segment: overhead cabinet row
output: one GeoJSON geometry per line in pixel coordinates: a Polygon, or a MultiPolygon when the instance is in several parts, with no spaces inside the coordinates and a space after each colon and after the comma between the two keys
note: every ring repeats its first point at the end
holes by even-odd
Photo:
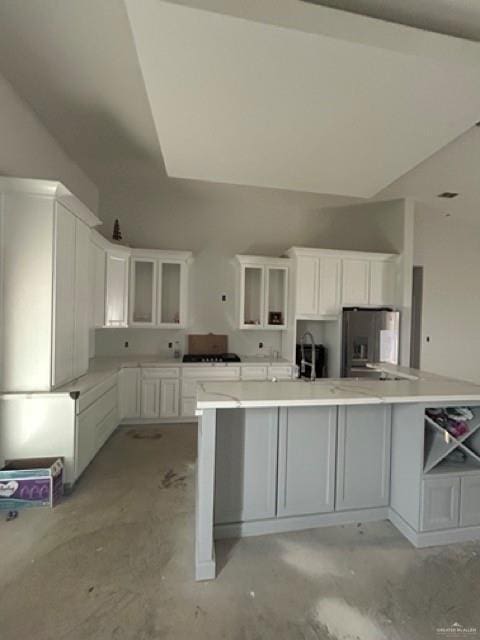
{"type": "Polygon", "coordinates": [[[344,306],[394,306],[398,304],[397,293],[398,256],[390,254],[372,254],[357,252],[342,252],[297,248],[293,248],[287,253],[293,260],[296,296],[295,301],[295,314],[298,318],[309,319],[323,319],[336,317],[344,306]]]}
{"type": "Polygon", "coordinates": [[[111,327],[184,328],[186,324],[188,281],[188,269],[191,259],[191,252],[149,251],[130,249],[113,245],[104,240],[99,234],[94,234],[91,250],[93,327],[111,327]]]}

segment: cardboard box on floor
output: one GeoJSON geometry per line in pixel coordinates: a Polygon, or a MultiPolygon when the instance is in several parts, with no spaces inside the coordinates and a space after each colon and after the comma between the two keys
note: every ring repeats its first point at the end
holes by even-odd
{"type": "Polygon", "coordinates": [[[47,506],[54,507],[60,500],[63,494],[63,462],[61,458],[32,458],[26,459],[8,460],[0,470],[0,509],[7,510],[14,510],[27,507],[47,506]]]}

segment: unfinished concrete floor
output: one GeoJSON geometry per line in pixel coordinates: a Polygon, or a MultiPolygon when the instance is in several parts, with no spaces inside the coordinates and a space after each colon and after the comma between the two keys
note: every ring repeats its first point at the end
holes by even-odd
{"type": "Polygon", "coordinates": [[[467,636],[480,638],[480,544],[474,543],[417,551],[387,522],[337,527],[216,543],[219,575],[215,582],[195,583],[193,577],[195,425],[175,425],[163,427],[123,427],[116,432],[84,474],[72,495],[53,511],[43,509],[21,512],[17,520],[7,523],[3,513],[0,524],[0,640],[107,640],[194,639],[263,640],[324,640],[434,639],[448,637],[437,630],[457,622],[465,627],[478,626],[479,632],[467,636]]]}

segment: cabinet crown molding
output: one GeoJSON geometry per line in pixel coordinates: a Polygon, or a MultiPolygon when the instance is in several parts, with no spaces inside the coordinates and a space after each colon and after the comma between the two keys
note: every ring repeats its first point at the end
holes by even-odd
{"type": "Polygon", "coordinates": [[[283,257],[271,257],[265,256],[251,255],[237,254],[235,257],[238,263],[242,264],[257,265],[275,265],[287,267],[291,264],[291,259],[283,257]]]}
{"type": "Polygon", "coordinates": [[[301,256],[328,256],[349,259],[389,260],[392,260],[399,257],[399,254],[395,253],[371,252],[359,251],[341,250],[303,247],[292,246],[286,253],[289,258],[295,258],[301,256]]]}
{"type": "Polygon", "coordinates": [[[94,227],[102,224],[102,222],[89,208],[64,185],[58,181],[0,176],[0,193],[7,194],[21,194],[25,195],[47,197],[60,203],[74,215],[90,227],[94,227]]]}

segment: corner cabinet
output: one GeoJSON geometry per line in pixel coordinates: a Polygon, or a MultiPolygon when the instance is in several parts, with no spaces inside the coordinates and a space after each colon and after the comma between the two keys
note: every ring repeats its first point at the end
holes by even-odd
{"type": "Polygon", "coordinates": [[[239,324],[239,329],[256,330],[282,330],[287,328],[288,298],[288,288],[290,260],[283,258],[269,258],[256,256],[236,255],[239,274],[238,306],[239,324]]]}
{"type": "Polygon", "coordinates": [[[130,259],[130,283],[129,326],[136,327],[167,328],[185,328],[187,324],[188,270],[192,257],[190,252],[149,251],[141,250],[133,250],[130,259]]]}

